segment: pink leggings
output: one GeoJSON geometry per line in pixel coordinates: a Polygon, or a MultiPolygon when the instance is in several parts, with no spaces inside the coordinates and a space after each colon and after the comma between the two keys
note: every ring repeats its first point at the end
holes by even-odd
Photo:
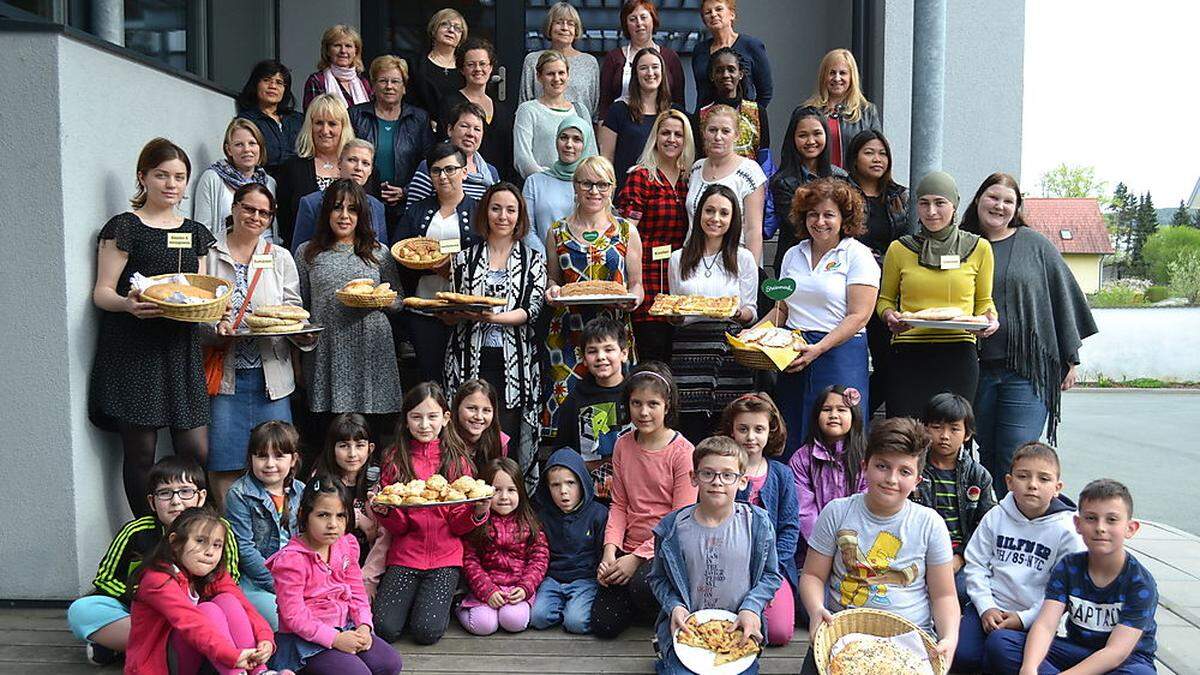
{"type": "MultiPolygon", "coordinates": [[[[245,610],[237,598],[227,592],[216,596],[210,601],[198,603],[198,608],[208,619],[215,630],[229,637],[231,643],[239,650],[257,648],[250,622],[245,610]]],[[[195,675],[206,661],[206,657],[194,647],[177,631],[173,630],[170,635],[168,650],[168,661],[172,675],[195,675]]],[[[211,664],[219,675],[228,675],[247,672],[241,669],[224,667],[215,663],[211,664]]],[[[257,674],[267,670],[264,664],[248,672],[257,674]]]]}
{"type": "Polygon", "coordinates": [[[457,617],[464,628],[472,634],[481,636],[493,634],[500,628],[512,633],[520,632],[526,629],[529,624],[531,607],[530,602],[525,601],[515,604],[505,604],[498,610],[492,608],[486,604],[468,608],[462,607],[457,611],[457,617]]]}
{"type": "Polygon", "coordinates": [[[795,627],[795,599],[793,590],[788,580],[784,578],[779,588],[772,599],[764,610],[763,614],[767,627],[766,639],[768,644],[774,646],[786,645],[793,638],[795,627]]]}

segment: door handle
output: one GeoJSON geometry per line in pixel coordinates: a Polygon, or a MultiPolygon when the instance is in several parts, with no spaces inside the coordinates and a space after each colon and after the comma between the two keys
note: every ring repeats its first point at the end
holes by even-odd
{"type": "Polygon", "coordinates": [[[498,84],[497,95],[498,101],[507,101],[506,86],[506,66],[500,65],[491,78],[491,82],[498,84]]]}

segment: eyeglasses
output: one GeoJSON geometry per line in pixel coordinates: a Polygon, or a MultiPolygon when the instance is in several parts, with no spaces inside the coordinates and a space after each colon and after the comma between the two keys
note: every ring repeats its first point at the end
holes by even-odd
{"type": "Polygon", "coordinates": [[[438,167],[433,167],[428,170],[432,178],[433,177],[444,176],[451,177],[464,167],[456,165],[448,165],[450,166],[438,167]]]}
{"type": "Polygon", "coordinates": [[[198,489],[194,487],[186,487],[177,489],[164,488],[157,490],[152,494],[157,501],[166,503],[172,501],[176,496],[182,501],[187,501],[193,499],[198,493],[198,489]]]}
{"type": "Polygon", "coordinates": [[[600,194],[604,194],[612,190],[613,184],[608,182],[594,182],[581,180],[574,183],[582,190],[586,192],[595,192],[600,194]]]}
{"type": "Polygon", "coordinates": [[[714,482],[718,479],[721,484],[726,485],[731,485],[737,482],[744,474],[732,472],[718,472],[708,469],[701,469],[696,474],[700,482],[710,484],[714,482]]]}
{"type": "Polygon", "coordinates": [[[400,86],[404,84],[404,80],[400,78],[381,78],[376,80],[376,84],[383,86],[391,85],[392,86],[400,86]]]}
{"type": "Polygon", "coordinates": [[[267,220],[271,219],[275,213],[273,210],[255,208],[239,202],[238,205],[248,216],[255,216],[262,219],[267,220]]]}
{"type": "Polygon", "coordinates": [[[460,33],[464,32],[464,28],[462,24],[455,22],[448,21],[444,21],[438,24],[438,29],[445,29],[450,30],[454,32],[460,33]]]}

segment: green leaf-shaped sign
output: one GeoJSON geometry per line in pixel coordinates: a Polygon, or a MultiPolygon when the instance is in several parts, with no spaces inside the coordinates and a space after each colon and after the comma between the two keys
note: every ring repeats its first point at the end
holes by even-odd
{"type": "Polygon", "coordinates": [[[762,282],[761,287],[764,294],[772,300],[781,301],[791,296],[796,291],[796,283],[794,279],[788,278],[782,279],[767,279],[762,282]]]}
{"type": "Polygon", "coordinates": [[[587,231],[582,234],[584,240],[589,244],[593,244],[599,239],[600,233],[597,231],[587,231]]]}

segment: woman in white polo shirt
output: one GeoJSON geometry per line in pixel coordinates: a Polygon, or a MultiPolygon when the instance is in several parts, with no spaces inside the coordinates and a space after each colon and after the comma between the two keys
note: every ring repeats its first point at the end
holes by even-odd
{"type": "Polygon", "coordinates": [[[881,272],[869,248],[853,238],[865,225],[864,203],[857,190],[844,180],[823,177],[796,189],[789,216],[800,242],[784,253],[778,278],[795,281],[795,291],[778,302],[767,318],[778,325],[802,331],[807,345],[778,380],[775,397],[789,430],[783,461],[807,438],[807,427],[818,392],[832,384],[857,388],[862,395],[861,410],[868,410],[868,351],[864,328],[876,303],[881,272]]]}

